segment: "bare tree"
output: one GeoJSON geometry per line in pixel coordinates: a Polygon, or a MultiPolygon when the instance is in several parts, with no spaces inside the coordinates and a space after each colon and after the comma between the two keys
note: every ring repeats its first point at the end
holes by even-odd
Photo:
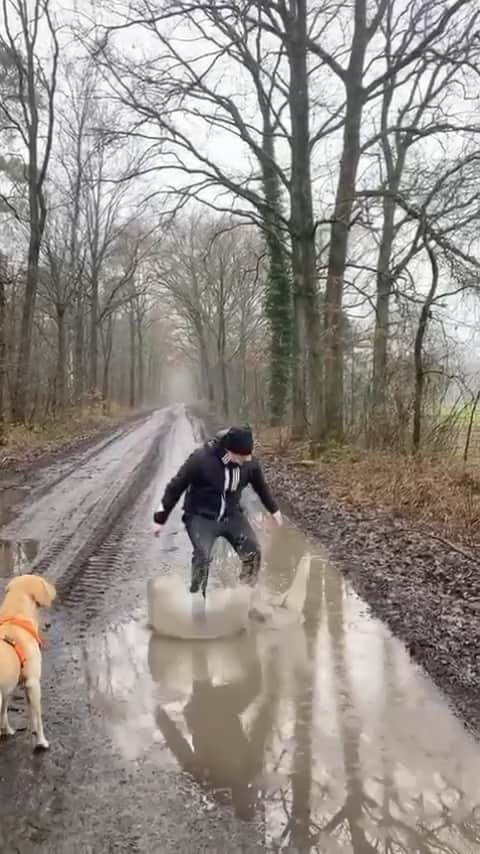
{"type": "MultiPolygon", "coordinates": [[[[348,63],[343,66],[335,54],[327,52],[313,32],[309,45],[312,51],[345,87],[345,107],[342,152],[340,159],[336,195],[332,220],[324,311],[325,325],[325,419],[322,439],[343,439],[343,375],[342,310],[345,274],[348,257],[348,242],[356,193],[357,174],[361,155],[361,141],[362,121],[366,104],[377,97],[400,73],[407,74],[419,63],[428,51],[441,52],[442,40],[464,12],[470,20],[476,17],[476,10],[471,10],[468,0],[458,0],[450,5],[446,1],[426,0],[419,4],[411,0],[408,5],[410,10],[410,23],[406,33],[403,25],[404,15],[388,16],[386,23],[389,45],[387,53],[390,57],[389,66],[378,74],[375,67],[381,57],[374,55],[366,68],[369,47],[385,21],[387,10],[396,10],[394,0],[381,0],[369,21],[367,0],[355,0],[348,63]]],[[[343,45],[336,50],[338,54],[345,49],[343,45]]]]}
{"type": "MultiPolygon", "coordinates": [[[[284,410],[288,377],[293,376],[293,416],[296,435],[304,433],[308,423],[307,393],[312,402],[316,421],[321,411],[320,329],[318,319],[315,238],[310,163],[313,141],[309,128],[308,20],[306,4],[243,3],[231,2],[222,5],[221,13],[213,2],[184,3],[179,0],[167,8],[151,0],[129,10],[122,27],[139,26],[147,28],[161,44],[161,57],[141,66],[107,49],[114,26],[97,43],[97,55],[101,54],[119,101],[138,117],[128,133],[137,134],[140,121],[142,139],[159,140],[171,155],[157,168],[186,173],[191,182],[177,191],[183,200],[198,197],[215,208],[225,210],[223,202],[206,201],[205,190],[221,186],[237,201],[229,204],[238,214],[253,219],[265,233],[270,259],[271,285],[267,305],[272,333],[271,380],[279,395],[272,414],[277,421],[284,410]],[[237,136],[257,164],[254,172],[244,177],[214,160],[183,128],[182,121],[186,114],[197,120],[201,114],[209,125],[237,136]],[[242,102],[218,85],[218,74],[225,56],[237,63],[241,75],[247,74],[251,92],[260,113],[259,126],[244,119],[242,102]],[[197,71],[206,56],[184,56],[166,28],[167,20],[189,25],[208,47],[208,72],[197,71]],[[275,140],[284,140],[290,148],[287,164],[282,164],[275,151],[275,140]],[[294,334],[292,339],[290,319],[291,302],[287,262],[290,255],[293,281],[294,334]],[[309,358],[309,385],[305,385],[305,358],[309,358]],[[290,210],[284,216],[281,193],[288,201],[290,210]],[[286,366],[292,347],[293,374],[286,366]],[[286,234],[291,245],[289,253],[284,248],[286,234]],[[289,120],[282,118],[287,107],[289,120]]],[[[331,130],[329,121],[315,136],[316,141],[331,130]]]]}
{"type": "Polygon", "coordinates": [[[69,297],[73,301],[70,307],[71,323],[73,390],[73,401],[79,402],[86,387],[84,364],[84,328],[86,321],[86,305],[88,296],[86,284],[86,241],[81,239],[85,234],[86,228],[85,223],[91,161],[95,155],[94,125],[97,112],[95,98],[99,78],[92,64],[76,60],[75,66],[68,66],[66,105],[60,113],[61,121],[58,156],[61,178],[59,192],[67,209],[68,227],[65,244],[67,253],[67,272],[69,283],[69,297]],[[79,65],[82,72],[80,76],[75,73],[79,65]]]}
{"type": "MultiPolygon", "coordinates": [[[[91,394],[98,392],[99,335],[101,324],[109,309],[100,307],[102,278],[109,275],[109,265],[113,256],[125,254],[119,248],[123,237],[131,245],[132,224],[139,215],[138,201],[133,205],[127,200],[130,189],[129,175],[135,172],[136,155],[126,156],[122,164],[120,157],[121,150],[102,127],[94,136],[94,147],[86,169],[87,186],[85,200],[86,243],[87,247],[85,273],[88,286],[89,324],[89,375],[88,387],[91,394]],[[118,159],[112,171],[112,159],[116,154],[118,159]]],[[[141,244],[144,238],[142,233],[134,240],[135,248],[126,266],[117,278],[113,287],[108,289],[108,306],[115,302],[126,283],[131,277],[138,262],[141,244]]]]}
{"type": "MultiPolygon", "coordinates": [[[[420,446],[422,413],[425,384],[428,372],[425,362],[425,347],[427,332],[435,311],[440,312],[442,305],[464,293],[478,291],[480,261],[471,250],[480,212],[475,178],[479,155],[476,149],[468,145],[464,154],[454,153],[448,160],[442,152],[438,163],[428,164],[417,160],[414,167],[417,180],[415,205],[409,199],[413,194],[413,185],[394,195],[393,201],[403,215],[396,226],[396,250],[392,258],[394,262],[391,267],[392,291],[398,301],[414,307],[415,317],[411,343],[411,356],[414,367],[413,421],[413,447],[416,452],[420,446]],[[423,281],[428,278],[428,286],[422,287],[423,281]],[[402,235],[407,238],[401,242],[402,235]]],[[[383,196],[387,191],[363,191],[366,196],[383,196]]]]}
{"type": "Polygon", "coordinates": [[[32,8],[28,0],[4,0],[2,5],[5,31],[3,47],[14,60],[20,113],[16,114],[4,101],[0,108],[7,120],[20,136],[27,152],[28,197],[29,217],[29,238],[27,272],[19,344],[13,408],[14,417],[20,420],[25,418],[28,389],[34,313],[39,277],[40,252],[47,214],[47,206],[44,189],[52,149],[55,113],[54,109],[59,53],[56,25],[52,16],[50,0],[35,0],[32,8]],[[42,32],[48,36],[50,52],[49,60],[42,60],[39,45],[42,32]]]}
{"type": "Polygon", "coordinates": [[[223,416],[228,417],[246,406],[241,391],[245,393],[248,351],[259,327],[263,324],[262,307],[265,286],[259,253],[259,244],[252,235],[242,234],[239,223],[225,219],[219,222],[194,216],[181,227],[176,223],[158,255],[155,267],[160,290],[186,325],[186,334],[199,357],[201,382],[211,403],[216,403],[223,416]],[[234,370],[240,356],[240,370],[234,370]]]}
{"type": "MultiPolygon", "coordinates": [[[[384,169],[382,185],[386,191],[382,201],[382,229],[378,251],[373,364],[372,395],[374,428],[380,427],[383,416],[388,353],[389,313],[391,297],[395,283],[392,274],[395,265],[397,277],[401,272],[392,256],[403,213],[398,207],[396,197],[400,191],[406,196],[415,191],[416,178],[408,167],[409,159],[415,164],[414,154],[424,150],[426,140],[453,137],[459,138],[479,131],[473,124],[465,126],[461,109],[458,116],[448,106],[448,99],[455,105],[457,86],[462,84],[475,47],[471,36],[475,18],[468,18],[445,46],[442,59],[433,51],[423,55],[405,80],[398,80],[395,70],[396,57],[392,49],[393,9],[388,6],[385,23],[386,63],[388,69],[393,68],[384,88],[381,108],[380,131],[364,144],[362,152],[368,151],[379,143],[384,169]],[[408,191],[405,185],[405,171],[412,186],[408,191]]],[[[375,442],[379,437],[377,428],[371,437],[375,442]]]]}
{"type": "Polygon", "coordinates": [[[57,234],[49,234],[47,229],[44,241],[45,267],[41,271],[39,285],[39,292],[47,309],[47,313],[51,311],[57,332],[57,362],[55,376],[55,388],[54,409],[58,414],[65,410],[67,402],[68,336],[67,332],[68,312],[71,307],[75,291],[75,283],[70,277],[69,260],[67,252],[69,227],[67,222],[58,223],[57,234]]]}
{"type": "Polygon", "coordinates": [[[0,213],[3,219],[15,219],[19,224],[23,219],[25,204],[25,187],[26,183],[25,162],[21,154],[17,149],[20,138],[8,117],[11,110],[14,115],[18,114],[19,109],[18,96],[18,86],[15,59],[5,45],[4,41],[0,36],[0,101],[5,106],[0,111],[0,176],[2,180],[2,185],[0,193],[0,213]]]}
{"type": "Polygon", "coordinates": [[[0,253],[0,445],[3,444],[5,437],[5,424],[6,420],[5,403],[6,378],[6,301],[7,264],[5,256],[0,253]]]}

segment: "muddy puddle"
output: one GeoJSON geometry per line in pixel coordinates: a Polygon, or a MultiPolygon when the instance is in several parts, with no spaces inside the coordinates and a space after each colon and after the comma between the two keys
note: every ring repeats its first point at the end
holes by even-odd
{"type": "MultiPolygon", "coordinates": [[[[30,571],[30,567],[38,553],[39,545],[38,541],[32,539],[18,540],[0,539],[0,578],[7,578],[12,575],[30,571]]],[[[30,494],[30,487],[12,486],[5,486],[0,489],[0,527],[6,526],[14,519],[18,512],[20,503],[30,494]]]]}
{"type": "Polygon", "coordinates": [[[6,525],[14,519],[18,512],[18,507],[23,500],[28,496],[31,490],[29,486],[17,486],[19,485],[3,486],[0,485],[0,526],[6,525]]]}
{"type": "MultiPolygon", "coordinates": [[[[247,634],[219,641],[181,641],[152,636],[145,625],[146,603],[132,618],[88,639],[83,650],[84,676],[91,710],[102,722],[115,750],[126,762],[139,763],[146,755],[165,771],[186,775],[204,794],[205,810],[220,818],[225,808],[261,828],[261,845],[272,850],[398,854],[458,854],[480,852],[480,746],[462,727],[430,680],[413,664],[403,646],[370,613],[326,559],[293,528],[273,529],[257,514],[264,554],[263,585],[272,602],[290,588],[299,564],[308,551],[312,555],[302,620],[296,619],[275,628],[271,622],[252,623],[247,634]]],[[[229,581],[237,563],[226,553],[215,561],[214,568],[229,581]]],[[[175,538],[176,561],[187,564],[188,550],[181,530],[175,538]]],[[[165,538],[165,562],[171,559],[172,539],[165,538]]]]}
{"type": "Polygon", "coordinates": [[[30,572],[33,563],[38,553],[39,547],[39,542],[35,540],[6,540],[0,539],[0,578],[7,578],[13,575],[17,575],[30,572]]]}
{"type": "MultiPolygon", "coordinates": [[[[29,572],[39,550],[39,541],[32,539],[0,539],[0,578],[7,578],[13,575],[29,572]]],[[[0,489],[0,528],[9,524],[15,517],[19,511],[19,507],[31,491],[29,487],[7,486],[0,489]]]]}

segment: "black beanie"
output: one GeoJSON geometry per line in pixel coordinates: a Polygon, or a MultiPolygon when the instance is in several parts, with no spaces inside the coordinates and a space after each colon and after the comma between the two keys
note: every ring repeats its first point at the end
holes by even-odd
{"type": "Polygon", "coordinates": [[[244,456],[251,455],[253,450],[253,435],[251,429],[248,427],[230,427],[229,429],[221,441],[222,446],[233,453],[244,456]]]}

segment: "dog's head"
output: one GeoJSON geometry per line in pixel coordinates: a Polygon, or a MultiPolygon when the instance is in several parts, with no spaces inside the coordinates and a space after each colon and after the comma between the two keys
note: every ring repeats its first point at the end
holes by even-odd
{"type": "Polygon", "coordinates": [[[27,574],[14,577],[9,582],[6,589],[7,592],[19,592],[31,597],[37,606],[42,607],[47,607],[51,606],[56,597],[56,590],[53,584],[41,577],[36,575],[27,574]]]}

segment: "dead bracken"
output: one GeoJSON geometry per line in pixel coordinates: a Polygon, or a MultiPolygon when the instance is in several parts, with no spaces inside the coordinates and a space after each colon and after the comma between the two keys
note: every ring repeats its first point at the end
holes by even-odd
{"type": "Polygon", "coordinates": [[[262,459],[266,473],[279,495],[283,495],[286,510],[294,522],[328,548],[332,557],[375,614],[386,621],[395,634],[403,638],[411,652],[446,693],[469,725],[478,730],[480,723],[478,700],[480,688],[480,567],[473,549],[472,527],[454,520],[459,504],[453,502],[448,516],[444,516],[449,494],[467,489],[451,470],[435,481],[435,471],[427,466],[417,468],[417,477],[427,495],[427,484],[431,485],[431,499],[427,502],[422,497],[416,514],[415,496],[422,493],[412,475],[415,465],[397,462],[389,468],[387,455],[375,464],[360,455],[360,462],[342,462],[305,468],[300,465],[301,449],[279,454],[269,444],[262,447],[262,459]],[[443,500],[436,500],[443,486],[451,490],[443,500]],[[393,497],[403,494],[402,513],[393,497]],[[393,484],[397,476],[400,487],[396,493],[393,484]],[[447,535],[458,538],[450,543],[447,535]]]}

